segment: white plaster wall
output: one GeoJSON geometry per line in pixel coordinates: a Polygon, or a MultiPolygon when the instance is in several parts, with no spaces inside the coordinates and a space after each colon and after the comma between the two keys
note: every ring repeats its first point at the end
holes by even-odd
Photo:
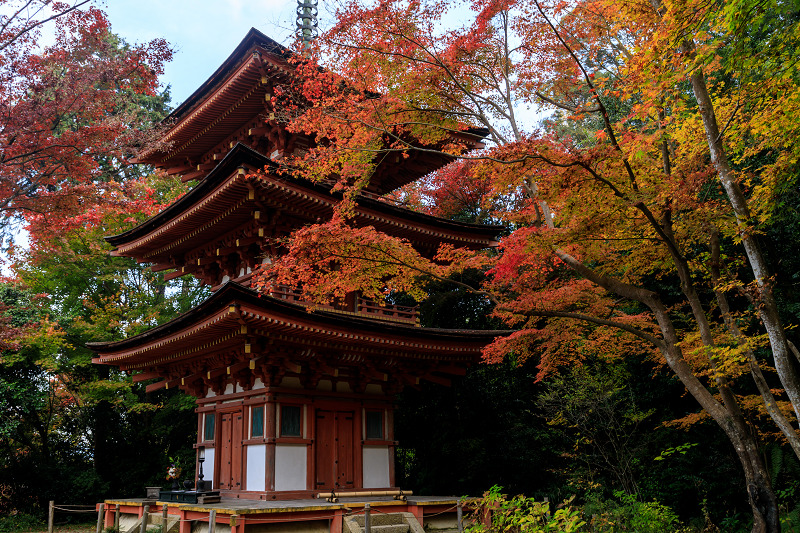
{"type": "Polygon", "coordinates": [[[215,454],[215,448],[205,448],[205,462],[203,463],[203,467],[204,481],[212,481],[213,487],[211,488],[216,488],[215,478],[214,474],[215,454]]]}
{"type": "Polygon", "coordinates": [[[223,394],[231,394],[235,392],[235,387],[233,383],[228,383],[230,384],[227,384],[223,394]]]}
{"type": "Polygon", "coordinates": [[[266,388],[261,378],[255,378],[254,383],[252,388],[253,390],[266,388]]]}
{"type": "Polygon", "coordinates": [[[305,490],[307,479],[307,449],[306,445],[286,444],[276,444],[275,457],[275,491],[294,490],[305,490]]]}
{"type": "Polygon", "coordinates": [[[259,445],[251,445],[247,446],[246,490],[251,491],[257,491],[261,492],[265,491],[266,453],[266,445],[261,444],[259,445]]]}
{"type": "Polygon", "coordinates": [[[363,488],[386,488],[390,486],[389,475],[389,446],[363,446],[363,488]]]}
{"type": "Polygon", "coordinates": [[[377,384],[367,384],[365,389],[365,393],[368,394],[372,394],[381,395],[383,394],[383,390],[381,386],[377,384]]]}

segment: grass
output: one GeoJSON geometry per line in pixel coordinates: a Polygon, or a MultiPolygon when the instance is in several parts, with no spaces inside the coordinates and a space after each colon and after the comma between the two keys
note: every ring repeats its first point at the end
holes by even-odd
{"type": "MultiPolygon", "coordinates": [[[[47,522],[35,522],[29,522],[22,524],[14,524],[15,527],[1,527],[4,525],[0,523],[0,532],[5,533],[47,533],[47,522]]],[[[63,524],[61,525],[54,525],[54,533],[95,533],[96,527],[96,521],[91,522],[63,524]]]]}

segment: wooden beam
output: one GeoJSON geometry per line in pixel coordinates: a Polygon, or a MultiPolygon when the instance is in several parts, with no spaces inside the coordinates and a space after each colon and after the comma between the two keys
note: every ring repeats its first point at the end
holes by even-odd
{"type": "Polygon", "coordinates": [[[149,372],[145,372],[138,374],[132,376],[132,382],[136,383],[160,377],[160,373],[153,371],[149,372]]]}
{"type": "Polygon", "coordinates": [[[166,170],[167,175],[181,174],[185,172],[194,170],[194,165],[181,165],[168,168],[166,170]]]}
{"type": "Polygon", "coordinates": [[[171,280],[193,272],[197,269],[195,265],[188,265],[182,267],[175,272],[165,274],[164,277],[165,281],[171,280]]]}
{"type": "Polygon", "coordinates": [[[150,266],[151,271],[156,272],[172,269],[177,268],[177,266],[173,264],[169,263],[157,263],[150,266]]]}
{"type": "Polygon", "coordinates": [[[146,393],[155,392],[153,391],[159,390],[165,387],[167,383],[166,379],[161,381],[147,385],[145,389],[146,393]]]}
{"type": "MultiPolygon", "coordinates": [[[[256,236],[250,236],[252,237],[247,237],[239,239],[236,239],[236,247],[244,247],[257,242],[263,238],[262,237],[256,236]]],[[[261,229],[263,228],[258,228],[261,229]]]]}
{"type": "Polygon", "coordinates": [[[185,183],[186,182],[191,180],[196,179],[206,174],[206,171],[193,170],[193,171],[186,173],[181,175],[181,182],[185,183]]]}

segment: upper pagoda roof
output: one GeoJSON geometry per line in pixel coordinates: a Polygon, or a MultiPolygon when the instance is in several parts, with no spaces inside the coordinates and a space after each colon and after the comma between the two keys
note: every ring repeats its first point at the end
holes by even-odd
{"type": "MultiPolygon", "coordinates": [[[[130,230],[118,235],[106,237],[107,242],[117,247],[115,254],[134,257],[143,262],[164,263],[183,257],[199,247],[212,244],[214,239],[233,231],[252,220],[254,212],[268,208],[281,212],[281,218],[292,217],[294,227],[329,217],[342,195],[332,192],[330,184],[316,183],[303,179],[277,175],[277,164],[257,152],[238,143],[206,177],[189,192],[164,210],[130,230]],[[263,168],[262,174],[251,174],[263,168]]],[[[357,200],[355,223],[361,226],[371,225],[384,232],[406,238],[429,254],[435,252],[439,243],[450,243],[458,247],[479,249],[495,245],[503,226],[461,223],[415,212],[362,194],[357,200]]],[[[269,223],[266,211],[260,213],[264,225],[280,223],[277,219],[269,223]]]]}
{"type": "Polygon", "coordinates": [[[264,111],[264,104],[269,88],[268,79],[291,71],[286,60],[289,51],[256,29],[252,28],[226,60],[198,89],[163,120],[169,127],[160,142],[145,150],[138,156],[138,161],[166,169],[187,164],[196,165],[201,162],[201,158],[231,134],[264,111]]]}
{"type": "Polygon", "coordinates": [[[229,56],[203,84],[165,118],[163,122],[177,122],[199,106],[206,98],[234,72],[238,64],[254,50],[261,49],[269,53],[276,58],[288,59],[292,52],[252,26],[245,36],[229,56]]]}
{"type": "MultiPolygon", "coordinates": [[[[252,28],[229,56],[199,88],[163,120],[169,126],[161,140],[139,154],[137,161],[153,165],[172,174],[181,174],[186,179],[202,179],[213,163],[238,142],[245,142],[264,151],[265,155],[277,154],[281,157],[309,147],[314,141],[301,135],[288,134],[276,118],[271,99],[275,86],[285,83],[293,70],[289,62],[292,52],[256,29],[252,28]],[[285,145],[276,145],[278,137],[285,145]]],[[[452,156],[434,151],[413,151],[405,157],[388,157],[381,160],[370,179],[367,190],[380,195],[409,183],[451,162],[452,156]]],[[[483,128],[467,128],[462,131],[453,132],[451,137],[474,148],[482,147],[482,140],[489,132],[483,128]]]]}

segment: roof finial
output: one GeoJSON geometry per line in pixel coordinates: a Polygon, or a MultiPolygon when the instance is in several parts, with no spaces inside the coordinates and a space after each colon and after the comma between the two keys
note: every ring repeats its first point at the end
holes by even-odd
{"type": "Polygon", "coordinates": [[[309,48],[313,39],[318,35],[317,30],[318,0],[297,0],[297,19],[296,24],[297,28],[296,32],[298,37],[302,42],[305,49],[309,48]]]}

